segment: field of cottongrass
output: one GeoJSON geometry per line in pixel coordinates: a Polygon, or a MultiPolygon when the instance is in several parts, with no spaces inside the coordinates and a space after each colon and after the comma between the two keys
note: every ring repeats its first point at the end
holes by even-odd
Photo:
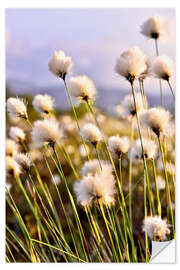
{"type": "Polygon", "coordinates": [[[163,105],[163,95],[162,80],[166,81],[175,101],[174,92],[171,85],[171,78],[173,71],[173,62],[169,57],[158,51],[158,44],[165,33],[166,25],[164,19],[159,16],[154,16],[146,21],[141,27],[141,33],[152,40],[152,44],[155,48],[154,59],[150,60],[137,46],[123,51],[115,64],[115,72],[125,79],[133,94],[126,96],[115,109],[115,116],[110,116],[95,107],[97,92],[95,82],[85,75],[75,76],[71,75],[72,65],[72,59],[62,51],[55,51],[49,62],[49,69],[57,78],[57,84],[64,84],[64,90],[71,105],[71,110],[66,112],[56,110],[54,100],[48,95],[37,95],[31,98],[7,96],[7,113],[6,168],[7,175],[6,186],[6,262],[148,262],[151,255],[151,241],[166,241],[175,238],[175,183],[174,118],[163,105]],[[149,108],[146,96],[146,80],[147,76],[151,80],[156,80],[160,87],[161,106],[156,108],[149,108]],[[136,79],[139,87],[133,87],[136,79]]]}

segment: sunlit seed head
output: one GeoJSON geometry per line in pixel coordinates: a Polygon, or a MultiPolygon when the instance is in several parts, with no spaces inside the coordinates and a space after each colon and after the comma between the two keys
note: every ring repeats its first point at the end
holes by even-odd
{"type": "Polygon", "coordinates": [[[94,174],[96,175],[88,174],[89,175],[83,177],[79,182],[75,182],[74,186],[74,190],[76,195],[77,201],[79,203],[83,206],[91,205],[94,203],[101,203],[110,206],[115,203],[115,192],[116,194],[115,187],[115,181],[113,176],[112,173],[106,173],[103,172],[99,173],[94,174]]]}
{"type": "Polygon", "coordinates": [[[52,177],[51,181],[53,182],[51,183],[56,183],[54,184],[59,185],[61,183],[61,179],[59,175],[60,174],[54,174],[52,177]]]}
{"type": "Polygon", "coordinates": [[[31,158],[32,161],[34,162],[40,160],[42,160],[43,157],[41,152],[37,149],[31,149],[29,152],[29,154],[31,158]]]}
{"type": "MultiPolygon", "coordinates": [[[[157,149],[158,149],[157,145],[154,140],[148,139],[143,138],[142,141],[144,153],[144,157],[147,159],[155,158],[157,154],[157,149]]],[[[143,153],[141,144],[141,140],[139,139],[137,139],[134,144],[132,148],[132,158],[133,162],[138,162],[142,160],[143,158],[143,153]]]]}
{"type": "Polygon", "coordinates": [[[32,131],[32,140],[37,148],[42,146],[47,145],[54,147],[54,144],[60,142],[63,136],[63,132],[59,125],[59,124],[55,119],[51,118],[47,118],[47,119],[35,121],[32,131]]]}
{"type": "Polygon", "coordinates": [[[156,15],[150,18],[146,21],[145,22],[141,27],[141,33],[147,37],[154,39],[157,39],[165,36],[167,31],[167,25],[165,19],[158,15],[156,15]]]}
{"type": "Polygon", "coordinates": [[[9,156],[13,157],[19,150],[19,145],[13,140],[8,138],[7,140],[6,138],[6,155],[9,156]]]}
{"type": "Polygon", "coordinates": [[[157,180],[156,178],[158,190],[164,190],[166,185],[165,182],[164,178],[161,178],[163,177],[159,175],[158,177],[157,175],[157,180]]]}
{"type": "Polygon", "coordinates": [[[145,105],[147,109],[147,101],[145,97],[144,98],[144,104],[143,101],[142,96],[139,92],[135,92],[136,109],[134,103],[133,95],[126,95],[123,100],[122,103],[122,105],[124,109],[124,115],[125,115],[131,119],[136,116],[136,112],[138,113],[142,113],[144,111],[144,107],[145,105]]]}
{"type": "Polygon", "coordinates": [[[167,224],[167,220],[164,220],[160,218],[162,217],[155,216],[153,217],[149,216],[144,219],[142,228],[144,232],[147,232],[148,236],[153,240],[155,238],[160,241],[166,240],[166,235],[169,234],[170,234],[169,226],[171,225],[167,224]]]}
{"type": "Polygon", "coordinates": [[[81,170],[81,174],[84,176],[89,174],[93,175],[97,174],[101,174],[103,172],[104,174],[108,173],[106,174],[111,174],[112,172],[112,167],[110,163],[106,161],[101,160],[100,163],[101,161],[101,168],[99,162],[97,159],[92,159],[94,160],[86,161],[84,164],[81,170]]]}
{"type": "Polygon", "coordinates": [[[84,158],[88,156],[87,155],[90,153],[90,150],[87,144],[84,148],[84,146],[82,143],[78,148],[78,150],[80,157],[84,158]],[[86,150],[85,148],[86,146],[86,150]]]}
{"type": "Polygon", "coordinates": [[[27,114],[27,110],[26,105],[23,99],[10,97],[9,99],[8,97],[7,104],[7,110],[11,118],[12,117],[17,117],[21,118],[26,119],[28,118],[27,114]]]}
{"type": "Polygon", "coordinates": [[[6,156],[6,169],[7,175],[12,176],[18,176],[20,175],[22,171],[21,172],[21,168],[14,158],[9,156],[6,156]]]}
{"type": "Polygon", "coordinates": [[[62,51],[54,51],[53,55],[49,62],[48,67],[49,65],[49,70],[55,75],[58,77],[62,78],[64,80],[67,74],[71,73],[72,67],[72,61],[71,57],[64,55],[66,54],[62,51]]]}
{"type": "Polygon", "coordinates": [[[9,134],[10,137],[17,142],[22,141],[26,140],[25,139],[25,134],[23,130],[21,128],[17,127],[10,127],[9,134]]]}
{"type": "Polygon", "coordinates": [[[90,100],[93,101],[95,100],[96,92],[96,88],[94,83],[88,76],[84,75],[80,76],[72,77],[70,79],[70,85],[69,90],[70,88],[71,95],[79,99],[79,100],[83,100],[87,102],[90,100]]]}
{"type": "Polygon", "coordinates": [[[110,138],[109,136],[108,142],[108,146],[113,156],[119,158],[121,157],[121,155],[127,152],[128,152],[130,146],[130,142],[128,137],[124,136],[124,137],[115,136],[111,136],[110,138]]]}
{"type": "Polygon", "coordinates": [[[171,127],[171,121],[172,117],[169,111],[167,111],[163,108],[159,107],[157,108],[152,108],[146,111],[142,114],[140,118],[142,125],[143,125],[150,128],[158,137],[162,134],[168,136],[169,132],[169,130],[171,127]]]}
{"type": "Polygon", "coordinates": [[[19,153],[17,154],[16,154],[14,158],[16,162],[17,162],[21,169],[25,171],[27,173],[28,173],[32,164],[32,160],[29,154],[19,153]]]}
{"type": "Polygon", "coordinates": [[[53,110],[54,105],[54,101],[52,97],[46,94],[44,95],[39,94],[35,96],[32,103],[35,109],[36,110],[40,113],[48,114],[49,112],[53,110]]]}
{"type": "Polygon", "coordinates": [[[159,55],[161,56],[157,56],[154,62],[153,67],[153,71],[155,75],[156,76],[161,79],[169,81],[169,78],[172,76],[174,67],[173,61],[166,55],[159,55]]]}
{"type": "Polygon", "coordinates": [[[73,121],[72,117],[68,115],[65,115],[61,117],[59,121],[65,133],[71,133],[77,131],[77,126],[75,122],[76,121],[73,121]]]}
{"type": "Polygon", "coordinates": [[[85,124],[80,130],[80,134],[84,140],[89,142],[93,144],[95,147],[97,143],[102,139],[102,135],[100,131],[94,124],[88,123],[89,124],[85,124]]]}
{"type": "Polygon", "coordinates": [[[124,77],[131,83],[133,83],[134,79],[139,78],[147,69],[147,63],[146,65],[147,58],[141,50],[137,47],[133,47],[126,51],[121,54],[116,63],[116,65],[115,69],[117,73],[124,77]]]}

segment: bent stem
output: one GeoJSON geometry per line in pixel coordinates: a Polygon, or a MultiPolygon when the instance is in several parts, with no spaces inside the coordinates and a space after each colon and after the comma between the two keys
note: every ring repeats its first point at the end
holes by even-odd
{"type": "Polygon", "coordinates": [[[169,87],[173,96],[175,102],[175,95],[172,88],[171,84],[169,80],[167,80],[169,87]]]}

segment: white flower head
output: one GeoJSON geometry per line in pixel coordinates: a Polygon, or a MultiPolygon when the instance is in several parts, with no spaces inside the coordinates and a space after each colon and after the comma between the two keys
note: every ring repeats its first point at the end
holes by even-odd
{"type": "Polygon", "coordinates": [[[61,128],[60,127],[58,122],[52,118],[47,118],[47,119],[35,121],[34,126],[32,130],[32,141],[35,143],[36,147],[41,147],[45,145],[46,144],[53,147],[56,142],[58,143],[62,138],[63,136],[63,132],[61,128]]]}
{"type": "Polygon", "coordinates": [[[19,176],[21,172],[21,169],[19,165],[15,160],[13,157],[7,156],[6,157],[6,171],[8,175],[17,176],[19,176]]]}
{"type": "Polygon", "coordinates": [[[11,118],[12,117],[17,117],[25,119],[28,119],[27,112],[26,104],[25,104],[24,100],[17,97],[18,98],[11,97],[9,99],[8,97],[7,104],[7,110],[11,118]]]}
{"type": "Polygon", "coordinates": [[[91,143],[95,146],[96,146],[98,142],[102,139],[102,135],[99,129],[94,124],[88,123],[89,124],[85,124],[80,130],[80,135],[81,135],[83,139],[91,143]]]}
{"type": "Polygon", "coordinates": [[[81,204],[82,206],[91,205],[95,202],[97,202],[110,206],[115,203],[115,197],[114,199],[115,193],[115,181],[113,176],[112,173],[107,173],[101,172],[100,174],[96,173],[95,175],[89,174],[83,177],[83,179],[78,182],[75,182],[74,186],[74,190],[76,194],[77,200],[77,202],[81,204]]]}
{"type": "Polygon", "coordinates": [[[165,182],[165,181],[160,175],[158,176],[157,177],[157,185],[159,190],[164,190],[166,185],[165,182]]]}
{"type": "Polygon", "coordinates": [[[15,155],[19,150],[19,145],[13,140],[8,138],[7,140],[6,138],[6,154],[7,156],[11,156],[11,157],[15,155]]]}
{"type": "Polygon", "coordinates": [[[169,133],[169,131],[171,123],[171,119],[172,117],[169,111],[167,111],[163,108],[161,107],[157,107],[159,108],[153,108],[149,109],[142,114],[140,119],[141,119],[142,126],[143,125],[150,128],[158,137],[162,134],[167,136],[169,133]]]}
{"type": "Polygon", "coordinates": [[[77,130],[77,126],[75,122],[72,117],[68,115],[65,115],[60,118],[60,123],[64,131],[64,132],[69,133],[75,132],[77,130]]]}
{"type": "MultiPolygon", "coordinates": [[[[140,113],[144,111],[144,106],[141,94],[139,92],[135,92],[136,109],[135,111],[135,107],[134,102],[133,95],[126,95],[123,100],[122,103],[122,105],[124,109],[124,115],[125,115],[131,119],[136,115],[136,110],[138,114],[139,113],[140,113]]],[[[147,101],[145,97],[144,101],[146,104],[146,108],[147,106],[147,101]]]]}
{"type": "Polygon", "coordinates": [[[32,164],[32,160],[29,154],[19,153],[14,157],[14,158],[16,162],[17,162],[21,169],[27,173],[28,173],[32,164]]]}
{"type": "MultiPolygon", "coordinates": [[[[157,153],[157,150],[158,148],[156,144],[153,140],[149,139],[147,139],[143,138],[142,141],[144,153],[145,158],[148,159],[155,158],[157,153]]],[[[134,144],[132,148],[132,159],[134,162],[138,162],[142,160],[143,158],[143,153],[141,144],[141,140],[139,139],[137,139],[134,144]]]]}
{"type": "Polygon", "coordinates": [[[70,79],[70,89],[71,95],[80,100],[83,100],[87,102],[90,100],[93,101],[95,100],[96,92],[96,88],[94,83],[88,76],[84,75],[80,76],[72,77],[70,79]]]}
{"type": "Polygon", "coordinates": [[[161,56],[157,56],[154,62],[153,67],[153,71],[155,75],[159,78],[164,80],[169,81],[169,78],[172,76],[174,67],[173,61],[166,55],[159,55],[161,56]]]}
{"type": "Polygon", "coordinates": [[[89,174],[93,175],[97,174],[101,174],[103,172],[105,174],[111,174],[112,172],[112,167],[110,163],[106,161],[101,160],[101,168],[98,160],[99,159],[92,159],[94,160],[86,161],[84,164],[81,170],[82,177],[83,176],[85,176],[89,174]]]}
{"type": "Polygon", "coordinates": [[[111,136],[110,138],[109,136],[108,142],[108,146],[113,156],[116,157],[120,158],[124,153],[128,152],[130,146],[130,142],[128,137],[124,136],[124,137],[115,136],[111,136]]]}
{"type": "Polygon", "coordinates": [[[148,236],[153,240],[154,236],[156,238],[154,239],[161,241],[166,240],[166,235],[171,233],[170,232],[169,228],[170,226],[169,223],[168,225],[166,220],[161,219],[161,217],[157,216],[152,217],[150,216],[148,217],[146,217],[143,222],[143,226],[142,228],[144,232],[147,232],[148,236]]]}
{"type": "Polygon", "coordinates": [[[71,57],[64,55],[66,54],[62,51],[54,51],[53,55],[49,62],[48,67],[49,65],[49,70],[55,75],[58,77],[62,78],[64,80],[66,76],[66,75],[70,73],[72,69],[72,61],[71,57]]]}
{"type": "Polygon", "coordinates": [[[78,149],[79,155],[84,158],[85,157],[90,153],[90,150],[87,144],[86,146],[86,150],[83,144],[81,144],[78,149]]]}
{"type": "Polygon", "coordinates": [[[53,180],[51,181],[57,185],[59,185],[61,183],[61,179],[59,175],[60,174],[54,174],[51,180],[53,180]]]}
{"type": "Polygon", "coordinates": [[[165,36],[166,34],[167,28],[167,24],[165,20],[161,16],[157,15],[155,15],[147,20],[141,27],[141,33],[146,36],[153,39],[157,39],[165,36]]]}
{"type": "Polygon", "coordinates": [[[25,139],[25,134],[23,130],[21,128],[17,127],[10,127],[9,134],[10,137],[17,142],[22,141],[26,140],[25,139]]]}
{"type": "Polygon", "coordinates": [[[43,95],[39,94],[35,96],[32,103],[35,109],[36,110],[40,113],[44,113],[47,114],[51,111],[53,110],[54,102],[54,101],[52,97],[46,94],[43,95]]]}
{"type": "Polygon", "coordinates": [[[147,58],[141,50],[137,47],[134,47],[122,53],[116,63],[116,72],[127,79],[132,84],[135,78],[139,78],[147,69],[147,63],[146,65],[147,58]]]}
{"type": "Polygon", "coordinates": [[[38,149],[31,149],[29,152],[29,154],[31,158],[31,159],[33,162],[38,160],[42,160],[43,157],[41,153],[38,149]]]}

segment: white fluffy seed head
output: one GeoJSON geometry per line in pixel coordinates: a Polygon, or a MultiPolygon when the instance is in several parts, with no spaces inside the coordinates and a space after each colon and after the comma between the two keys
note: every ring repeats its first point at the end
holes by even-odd
{"type": "Polygon", "coordinates": [[[161,79],[169,81],[169,79],[172,75],[173,73],[174,65],[172,59],[171,59],[166,55],[159,55],[161,56],[157,56],[154,62],[153,67],[153,71],[156,76],[161,79]]]}
{"type": "Polygon", "coordinates": [[[10,97],[9,99],[8,97],[7,104],[7,110],[11,118],[12,117],[17,117],[21,118],[26,119],[28,118],[27,114],[27,110],[26,105],[23,99],[10,97]]]}
{"type": "Polygon", "coordinates": [[[86,161],[83,166],[81,170],[82,177],[83,176],[85,176],[89,174],[93,175],[97,174],[101,174],[103,172],[105,174],[111,174],[112,172],[112,168],[111,164],[110,164],[106,161],[101,160],[100,163],[101,161],[101,168],[99,162],[97,159],[93,159],[95,160],[86,161]]]}
{"type": "Polygon", "coordinates": [[[67,56],[66,56],[64,52],[60,50],[61,51],[54,51],[53,55],[49,62],[48,67],[49,65],[49,70],[55,75],[60,78],[65,79],[66,75],[70,73],[72,69],[72,61],[71,57],[67,56]]]}
{"type": "Polygon", "coordinates": [[[29,172],[30,168],[32,164],[32,160],[29,154],[19,153],[17,154],[16,154],[14,158],[15,160],[23,171],[27,172],[25,173],[29,172]]]}
{"type": "MultiPolygon", "coordinates": [[[[157,145],[153,140],[149,139],[148,139],[143,138],[142,141],[144,153],[145,158],[148,159],[155,158],[157,153],[157,149],[158,149],[157,145]]],[[[133,162],[138,162],[142,160],[143,158],[143,153],[140,139],[136,140],[132,148],[132,158],[133,162]]]]}
{"type": "Polygon", "coordinates": [[[35,121],[32,131],[32,140],[37,148],[40,147],[44,146],[46,144],[53,147],[56,142],[59,143],[63,136],[63,132],[59,125],[59,124],[55,119],[51,118],[47,118],[47,119],[35,121]]]}
{"type": "Polygon", "coordinates": [[[157,15],[154,16],[150,18],[146,21],[145,22],[141,27],[141,33],[147,37],[155,39],[157,39],[165,36],[167,31],[167,25],[165,21],[161,16],[157,15]]]}
{"type": "Polygon", "coordinates": [[[8,175],[15,176],[19,176],[21,172],[21,168],[14,158],[9,156],[6,156],[6,171],[8,175]]]}
{"type": "Polygon", "coordinates": [[[19,146],[14,140],[10,139],[6,139],[6,154],[7,156],[11,156],[11,157],[15,155],[19,150],[19,146]]]}
{"type": "Polygon", "coordinates": [[[160,175],[156,177],[158,178],[156,179],[158,188],[160,190],[164,190],[166,185],[165,182],[165,181],[160,175]]]}
{"type": "Polygon", "coordinates": [[[96,146],[97,143],[102,139],[102,135],[100,131],[94,124],[88,123],[89,124],[85,124],[80,130],[80,134],[84,140],[88,141],[89,142],[96,146]]]}
{"type": "Polygon", "coordinates": [[[10,127],[9,134],[9,135],[13,140],[17,142],[22,141],[24,141],[25,137],[25,133],[24,132],[21,128],[17,127],[10,127]]]}
{"type": "Polygon", "coordinates": [[[124,137],[115,136],[111,136],[110,138],[109,136],[108,142],[108,146],[113,156],[119,158],[121,157],[121,155],[127,152],[128,152],[130,146],[130,142],[128,137],[124,136],[124,137]]]}
{"type": "Polygon", "coordinates": [[[35,96],[32,103],[36,111],[40,112],[38,113],[43,113],[47,114],[51,111],[53,110],[54,102],[53,98],[50,96],[46,94],[43,95],[39,94],[35,96]]]}
{"type": "Polygon", "coordinates": [[[150,128],[158,137],[162,134],[168,136],[170,127],[171,127],[171,121],[172,117],[169,111],[167,111],[163,108],[161,107],[157,107],[159,108],[153,108],[149,109],[142,114],[140,118],[142,125],[143,125],[150,128]]]}
{"type": "Polygon", "coordinates": [[[87,144],[86,146],[86,150],[83,144],[81,144],[78,149],[79,155],[84,158],[85,157],[90,153],[90,150],[87,144]]]}
{"type": "Polygon", "coordinates": [[[59,175],[60,174],[54,174],[51,180],[52,180],[52,183],[56,183],[54,184],[59,185],[61,183],[61,179],[59,175]]]}
{"type": "Polygon", "coordinates": [[[83,100],[88,102],[89,100],[94,101],[96,96],[96,88],[94,83],[88,76],[84,75],[80,76],[72,77],[70,79],[70,85],[69,90],[70,88],[71,95],[80,100],[83,100]]]}
{"type": "Polygon", "coordinates": [[[94,174],[96,175],[89,174],[83,177],[79,182],[75,182],[74,186],[74,190],[76,194],[77,200],[77,202],[81,204],[83,206],[91,205],[95,202],[96,203],[101,203],[110,206],[115,203],[115,197],[114,199],[115,193],[115,182],[112,173],[106,173],[103,172],[99,173],[94,174]]]}
{"type": "Polygon", "coordinates": [[[152,217],[150,216],[144,219],[142,228],[145,233],[146,231],[148,235],[153,241],[154,237],[155,239],[161,241],[166,240],[166,235],[171,233],[169,229],[170,225],[168,225],[166,220],[161,219],[161,217],[157,216],[152,217]]]}
{"type": "Polygon", "coordinates": [[[122,53],[118,60],[117,60],[115,69],[117,73],[126,78],[128,81],[132,83],[133,82],[135,78],[139,78],[147,69],[147,63],[146,65],[147,58],[141,50],[137,47],[134,47],[122,53]]]}
{"type": "Polygon", "coordinates": [[[147,101],[145,97],[144,100],[145,105],[143,102],[141,94],[139,92],[135,92],[136,109],[135,109],[133,95],[126,95],[123,100],[122,103],[122,105],[124,109],[124,116],[130,117],[128,118],[131,119],[136,115],[136,111],[137,110],[138,114],[139,113],[142,113],[144,110],[144,104],[147,109],[147,101]]]}

